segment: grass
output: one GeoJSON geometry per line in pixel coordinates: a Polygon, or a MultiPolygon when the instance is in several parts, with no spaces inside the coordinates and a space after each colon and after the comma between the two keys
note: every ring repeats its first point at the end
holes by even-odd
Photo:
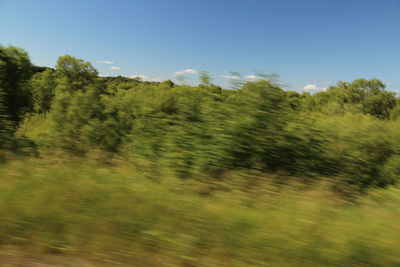
{"type": "MultiPolygon", "coordinates": [[[[62,259],[76,258],[108,265],[165,266],[344,266],[352,265],[371,266],[400,266],[400,190],[396,187],[375,191],[359,199],[357,204],[345,202],[327,190],[325,186],[277,185],[270,181],[274,180],[272,175],[254,175],[234,172],[219,180],[201,177],[197,180],[184,180],[174,178],[165,171],[156,173],[140,165],[115,161],[110,164],[102,164],[92,160],[61,160],[57,157],[43,159],[27,158],[11,160],[0,165],[0,251],[19,250],[28,251],[33,255],[45,255],[62,259]]],[[[10,260],[10,253],[0,253],[0,260],[10,260]]]]}

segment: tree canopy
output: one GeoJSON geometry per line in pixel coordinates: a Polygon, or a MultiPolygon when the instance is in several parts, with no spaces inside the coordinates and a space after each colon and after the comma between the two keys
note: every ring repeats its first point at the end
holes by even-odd
{"type": "Polygon", "coordinates": [[[394,93],[386,90],[383,82],[377,79],[360,79],[350,82],[339,82],[325,91],[312,94],[283,90],[276,77],[269,75],[259,75],[260,79],[253,82],[233,81],[231,89],[224,89],[213,84],[207,72],[200,72],[199,86],[179,85],[169,80],[162,82],[147,82],[126,77],[99,77],[97,70],[88,62],[68,55],[59,57],[55,69],[33,66],[26,52],[16,47],[0,47],[0,134],[2,142],[8,138],[27,138],[40,149],[61,149],[83,156],[94,149],[129,159],[145,160],[172,170],[179,177],[188,178],[204,173],[218,176],[227,171],[248,169],[263,172],[286,173],[312,180],[316,177],[331,177],[339,190],[347,185],[354,185],[361,190],[376,186],[384,186],[398,182],[400,173],[396,165],[399,161],[400,136],[398,99],[394,93]]]}

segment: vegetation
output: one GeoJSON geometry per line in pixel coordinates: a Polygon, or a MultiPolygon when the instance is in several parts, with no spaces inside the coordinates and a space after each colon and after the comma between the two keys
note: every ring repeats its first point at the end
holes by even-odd
{"type": "MultiPolygon", "coordinates": [[[[300,264],[304,266],[347,266],[351,265],[380,266],[397,266],[400,262],[398,250],[400,192],[398,188],[375,190],[360,200],[357,205],[347,203],[330,192],[323,183],[312,187],[299,184],[286,185],[278,184],[279,177],[272,175],[255,176],[248,173],[236,173],[221,181],[211,179],[200,181],[174,178],[165,174],[161,176],[142,164],[127,164],[118,160],[102,165],[90,158],[83,163],[75,159],[61,161],[53,156],[46,159],[25,161],[10,161],[0,169],[3,176],[0,188],[0,239],[3,245],[12,244],[34,255],[56,254],[60,257],[71,255],[93,261],[93,267],[101,263],[148,266],[288,266],[300,264]]],[[[0,256],[2,262],[9,255],[0,256]]]]}
{"type": "Polygon", "coordinates": [[[2,182],[0,188],[0,245],[15,245],[43,253],[54,252],[84,256],[89,258],[129,263],[200,266],[293,265],[300,262],[304,265],[399,265],[400,259],[396,252],[396,241],[399,230],[396,224],[400,195],[397,187],[400,177],[400,101],[393,92],[386,91],[384,83],[377,79],[340,82],[325,91],[313,94],[283,90],[273,75],[259,75],[262,79],[254,82],[232,81],[232,89],[224,89],[213,84],[207,72],[201,72],[199,86],[176,84],[171,81],[150,82],[123,77],[100,77],[91,64],[68,55],[60,57],[54,69],[32,65],[26,52],[16,47],[0,47],[0,171],[2,182]]]}

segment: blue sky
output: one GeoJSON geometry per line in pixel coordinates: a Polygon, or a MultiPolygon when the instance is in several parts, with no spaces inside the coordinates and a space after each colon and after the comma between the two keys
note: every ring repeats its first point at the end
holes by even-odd
{"type": "Polygon", "coordinates": [[[349,81],[358,78],[381,78],[391,90],[400,90],[400,0],[203,0],[138,0],[0,0],[0,44],[20,46],[27,51],[36,65],[54,66],[58,56],[69,54],[89,61],[104,75],[123,75],[128,76],[141,75],[146,79],[173,79],[176,72],[186,72],[186,77],[194,84],[197,80],[196,70],[207,70],[214,79],[214,83],[226,86],[230,71],[237,71],[250,80],[255,72],[278,73],[288,89],[303,90],[322,89],[341,80],[349,81]],[[114,64],[105,64],[100,61],[109,61],[114,64]]]}

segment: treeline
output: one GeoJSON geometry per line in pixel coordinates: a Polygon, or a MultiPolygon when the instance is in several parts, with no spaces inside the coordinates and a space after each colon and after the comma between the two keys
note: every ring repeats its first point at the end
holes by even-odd
{"type": "Polygon", "coordinates": [[[55,69],[33,66],[26,52],[16,47],[0,47],[0,145],[2,149],[14,150],[23,144],[33,146],[38,151],[60,149],[82,156],[94,150],[123,157],[132,160],[145,160],[157,167],[167,168],[180,177],[189,178],[204,174],[218,179],[229,171],[250,169],[262,172],[274,172],[285,178],[296,177],[311,181],[327,178],[333,182],[335,188],[342,191],[353,190],[361,192],[371,187],[383,187],[397,182],[400,177],[400,109],[399,100],[394,93],[385,90],[385,84],[379,80],[358,79],[352,82],[339,82],[325,91],[313,94],[284,90],[276,83],[266,80],[239,83],[240,89],[228,90],[212,84],[206,73],[201,74],[201,84],[197,86],[179,85],[168,80],[160,83],[122,77],[99,77],[98,72],[90,63],[67,55],[58,59],[55,69]]]}

